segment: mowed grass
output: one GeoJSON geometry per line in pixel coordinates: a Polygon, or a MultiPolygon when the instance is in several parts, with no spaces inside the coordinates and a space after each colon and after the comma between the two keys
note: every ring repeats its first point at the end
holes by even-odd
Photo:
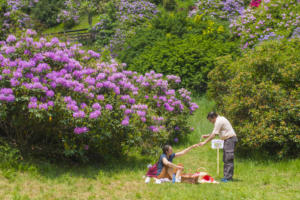
{"type": "MultiPolygon", "coordinates": [[[[130,156],[123,161],[112,161],[111,163],[82,165],[72,164],[52,164],[46,161],[33,162],[29,162],[23,170],[11,169],[0,169],[0,200],[4,199],[23,200],[27,199],[40,200],[62,200],[123,199],[177,199],[181,200],[186,199],[232,199],[236,200],[245,199],[288,199],[300,199],[300,159],[281,161],[263,160],[255,160],[239,157],[235,159],[235,173],[234,177],[236,181],[224,184],[207,184],[195,185],[180,183],[164,183],[160,185],[154,184],[154,181],[148,184],[144,183],[143,175],[146,173],[146,168],[147,164],[155,162],[156,158],[139,155],[133,151],[130,156]]],[[[173,161],[176,163],[183,163],[187,172],[192,172],[201,167],[206,168],[210,175],[219,180],[222,176],[222,161],[220,161],[220,176],[217,176],[216,169],[216,150],[212,150],[208,144],[205,146],[194,149],[183,157],[177,158],[173,161]]],[[[199,104],[200,108],[194,116],[189,119],[191,124],[196,130],[189,137],[188,142],[179,146],[174,146],[174,152],[179,151],[191,144],[198,142],[202,134],[209,133],[213,127],[206,119],[207,112],[213,109],[214,103],[204,98],[196,98],[196,102],[199,104]]]]}

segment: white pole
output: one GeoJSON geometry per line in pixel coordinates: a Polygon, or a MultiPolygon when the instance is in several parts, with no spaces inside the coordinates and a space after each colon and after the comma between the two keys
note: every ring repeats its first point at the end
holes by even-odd
{"type": "Polygon", "coordinates": [[[219,147],[217,147],[217,174],[219,177],[219,147]]]}

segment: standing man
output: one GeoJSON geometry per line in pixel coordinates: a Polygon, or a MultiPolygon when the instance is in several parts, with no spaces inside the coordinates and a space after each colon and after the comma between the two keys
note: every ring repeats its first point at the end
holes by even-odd
{"type": "Polygon", "coordinates": [[[237,139],[236,134],[230,123],[225,117],[221,116],[214,112],[210,112],[209,114],[208,112],[207,118],[210,122],[214,124],[214,128],[212,133],[207,135],[203,135],[202,138],[207,138],[204,142],[200,142],[197,146],[203,146],[214,138],[216,134],[219,134],[220,139],[224,140],[223,156],[224,168],[224,178],[221,179],[221,182],[226,182],[234,180],[232,179],[234,171],[234,149],[236,144],[238,140],[237,139]]]}

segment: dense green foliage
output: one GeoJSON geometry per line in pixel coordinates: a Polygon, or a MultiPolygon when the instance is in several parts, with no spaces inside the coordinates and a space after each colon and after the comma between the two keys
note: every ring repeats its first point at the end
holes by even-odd
{"type": "Polygon", "coordinates": [[[206,91],[207,77],[207,73],[214,68],[214,62],[217,57],[229,54],[235,55],[240,51],[236,42],[231,40],[229,31],[223,23],[215,22],[211,20],[202,20],[201,16],[197,15],[192,18],[187,18],[185,12],[173,13],[162,12],[164,13],[153,19],[148,27],[137,30],[135,35],[126,41],[123,51],[118,54],[118,58],[123,62],[127,63],[130,69],[143,73],[148,70],[152,69],[160,73],[167,74],[174,74],[180,76],[182,80],[182,86],[187,87],[195,91],[202,93],[206,91]]]}
{"type": "MultiPolygon", "coordinates": [[[[37,25],[35,26],[39,25],[47,27],[51,27],[56,25],[60,23],[57,20],[58,15],[62,7],[63,9],[64,5],[64,1],[62,0],[39,0],[34,7],[31,8],[31,12],[32,18],[36,20],[37,25]]],[[[42,27],[37,27],[40,28],[42,27]]]]}
{"type": "Polygon", "coordinates": [[[192,35],[186,35],[184,39],[173,37],[168,38],[164,41],[156,42],[154,46],[149,48],[146,48],[142,54],[132,60],[134,61],[129,67],[134,70],[142,72],[153,69],[157,72],[167,74],[174,74],[180,76],[182,79],[182,85],[198,92],[206,92],[207,75],[210,70],[214,68],[214,62],[217,57],[234,52],[236,47],[234,43],[224,43],[222,40],[210,39],[204,36],[197,36],[190,34],[192,35]]]}
{"type": "Polygon", "coordinates": [[[265,43],[246,53],[239,59],[234,61],[229,57],[220,58],[217,67],[208,75],[211,80],[209,87],[209,93],[216,101],[221,113],[228,117],[232,121],[240,140],[240,150],[250,150],[248,149],[264,150],[279,157],[288,156],[299,156],[300,148],[300,137],[299,133],[300,115],[300,105],[299,101],[300,93],[300,51],[299,47],[300,43],[299,38],[294,40],[272,41],[265,43]]]}

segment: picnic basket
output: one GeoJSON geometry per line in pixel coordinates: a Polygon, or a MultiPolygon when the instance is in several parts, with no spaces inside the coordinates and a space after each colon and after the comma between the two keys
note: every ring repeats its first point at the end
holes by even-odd
{"type": "MultiPolygon", "coordinates": [[[[182,174],[181,175],[181,182],[183,183],[187,183],[196,184],[200,182],[198,182],[199,178],[203,178],[202,177],[199,173],[184,173],[182,174]]],[[[204,170],[206,172],[207,170],[205,168],[201,167],[197,169],[197,172],[200,172],[200,170],[204,170]]]]}

